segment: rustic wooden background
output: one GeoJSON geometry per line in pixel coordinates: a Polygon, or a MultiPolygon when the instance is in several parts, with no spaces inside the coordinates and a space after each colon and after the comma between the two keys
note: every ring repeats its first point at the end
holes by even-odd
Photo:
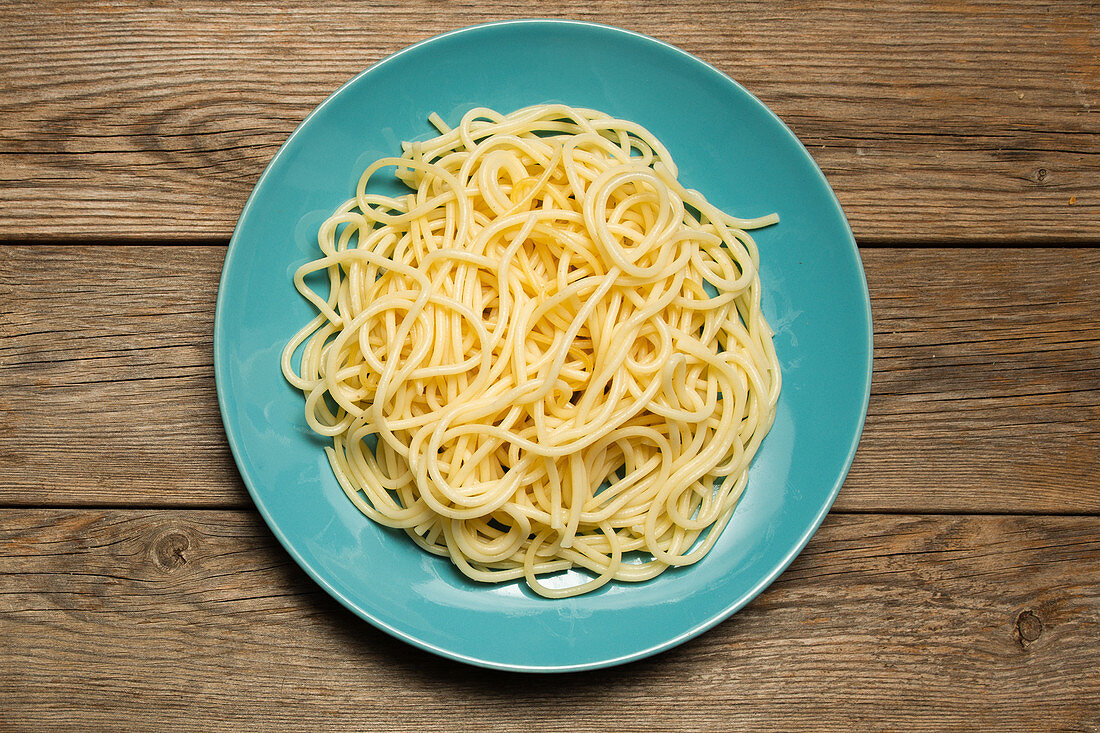
{"type": "Polygon", "coordinates": [[[1100,8],[1095,2],[996,0],[777,2],[428,2],[122,2],[0,3],[0,731],[217,729],[251,731],[330,729],[517,730],[1100,730],[1100,60],[1100,8]],[[757,600],[711,633],[654,658],[602,672],[536,677],[484,671],[441,660],[391,639],[341,609],[295,566],[254,512],[229,454],[215,403],[211,339],[217,279],[235,218],[268,159],[309,110],[350,76],[411,42],[466,24],[526,16],[568,17],[612,23],[674,43],[741,81],[792,126],[822,167],[850,217],[866,267],[874,312],[876,357],[870,414],[855,464],[833,512],[797,562],[757,600]]]}

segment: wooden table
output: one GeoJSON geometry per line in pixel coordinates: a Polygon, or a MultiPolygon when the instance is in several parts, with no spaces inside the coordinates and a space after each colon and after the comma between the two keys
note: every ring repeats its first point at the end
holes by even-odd
{"type": "Polygon", "coordinates": [[[226,730],[408,729],[1100,730],[1100,53],[1100,8],[1093,2],[832,2],[559,2],[486,4],[474,2],[132,3],[0,4],[0,588],[0,730],[226,730]],[[409,43],[464,25],[530,14],[610,22],[677,44],[745,84],[791,126],[821,165],[851,219],[867,271],[875,322],[875,370],[870,412],[855,464],[830,517],[789,571],[749,606],[708,634],[655,658],[600,672],[536,677],[485,671],[442,660],[394,640],[343,610],[297,568],[256,514],[231,459],[215,404],[211,339],[217,282],[228,239],[247,195],[270,157],[308,111],[350,76],[409,43]]]}

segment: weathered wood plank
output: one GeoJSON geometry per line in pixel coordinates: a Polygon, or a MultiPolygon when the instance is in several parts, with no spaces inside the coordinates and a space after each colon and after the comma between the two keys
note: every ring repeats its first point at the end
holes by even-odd
{"type": "Polygon", "coordinates": [[[377,632],[324,595],[289,559],[253,512],[0,510],[0,720],[9,731],[191,728],[197,719],[210,730],[263,731],[346,728],[400,730],[683,730],[779,729],[786,730],[1093,730],[1100,722],[1100,678],[1095,673],[1100,637],[1100,522],[1097,518],[833,515],[799,558],[771,588],[732,619],[690,643],[651,659],[596,673],[537,678],[479,670],[435,658],[377,632]]]}
{"type": "MultiPolygon", "coordinates": [[[[845,511],[1100,513],[1100,278],[1100,249],[889,249],[863,250],[875,318],[876,364],[869,417],[858,457],[836,507],[845,511]]],[[[248,500],[229,455],[217,409],[212,372],[212,318],[223,247],[34,247],[0,247],[0,330],[0,505],[65,505],[247,506],[248,500]]]]}
{"type": "Polygon", "coordinates": [[[858,236],[865,241],[1096,241],[1100,225],[1100,6],[1086,0],[1039,5],[1021,0],[922,3],[892,0],[874,5],[848,0],[826,4],[666,0],[656,3],[562,1],[442,4],[420,0],[379,3],[148,3],[126,0],[108,3],[4,3],[0,17],[0,237],[16,240],[74,237],[190,239],[228,236],[251,187],[275,150],[310,109],[352,75],[401,47],[443,31],[479,22],[530,16],[568,17],[616,24],[679,45],[742,82],[775,110],[805,142],[834,185],[858,236]]]}
{"type": "Polygon", "coordinates": [[[247,498],[224,437],[214,391],[212,345],[214,303],[225,247],[138,247],[10,247],[0,253],[0,365],[0,503],[84,505],[105,504],[246,504],[247,498]]]}
{"type": "Polygon", "coordinates": [[[1100,250],[1062,250],[892,249],[862,251],[871,293],[875,335],[875,369],[866,432],[837,507],[959,512],[1100,512],[1100,277],[1100,250]]]}

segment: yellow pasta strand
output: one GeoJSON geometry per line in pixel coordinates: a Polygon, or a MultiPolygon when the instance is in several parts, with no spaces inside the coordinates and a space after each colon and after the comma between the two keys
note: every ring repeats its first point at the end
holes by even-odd
{"type": "Polygon", "coordinates": [[[681,185],[669,152],[644,127],[591,110],[542,104],[504,115],[488,109],[472,109],[453,129],[434,113],[430,121],[442,133],[426,142],[404,143],[402,156],[377,160],[362,175],[355,197],[339,208],[317,234],[322,256],[298,269],[293,283],[319,312],[286,346],[282,355],[283,375],[304,394],[309,427],[334,441],[327,451],[335,476],[348,497],[371,521],[405,530],[421,548],[449,558],[466,576],[485,583],[524,579],[536,593],[555,599],[592,591],[612,580],[641,581],[700,559],[711,549],[744,490],[750,462],[773,421],[781,380],[770,329],[761,311],[757,247],[745,230],[776,223],[778,216],[738,220],[681,185]],[[367,193],[371,179],[391,166],[410,193],[394,198],[367,193]],[[587,580],[564,588],[546,578],[570,569],[583,572],[587,580]],[[327,272],[327,295],[306,284],[308,274],[327,272]]]}

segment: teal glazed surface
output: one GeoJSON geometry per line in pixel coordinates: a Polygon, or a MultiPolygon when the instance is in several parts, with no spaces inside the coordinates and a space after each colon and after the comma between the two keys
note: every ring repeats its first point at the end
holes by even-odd
{"type": "Polygon", "coordinates": [[[224,262],[214,327],[217,394],[229,442],[247,488],[270,527],[292,556],[320,585],[356,614],[392,635],[443,656],[491,668],[545,672],[599,668],[638,659],[681,643],[727,618],[770,584],[801,550],[827,513],[852,462],[866,412],[871,376],[872,331],[866,282],[853,237],[833,192],[801,143],[760,101],[714,68],[674,47],[627,31],[577,22],[534,20],[483,25],[446,34],[405,49],[355,77],[317,108],[278,151],[243,210],[224,262]],[[753,233],[760,247],[763,308],[773,328],[784,381],[776,422],[752,465],[747,492],[713,551],[702,561],[641,584],[613,583],[589,595],[563,600],[542,600],[520,583],[491,586],[470,582],[446,561],[421,551],[401,532],[380,528],[361,515],[340,491],[322,450],[328,441],[313,435],[304,422],[302,396],[285,382],[278,367],[281,347],[314,313],[290,282],[295,268],[316,256],[316,227],[349,196],[361,171],[377,157],[400,154],[400,141],[431,136],[426,117],[434,110],[453,125],[471,107],[488,106],[503,112],[546,101],[593,108],[646,125],[669,149],[687,186],[701,190],[714,204],[740,217],[779,212],[781,224],[753,233]]]}

